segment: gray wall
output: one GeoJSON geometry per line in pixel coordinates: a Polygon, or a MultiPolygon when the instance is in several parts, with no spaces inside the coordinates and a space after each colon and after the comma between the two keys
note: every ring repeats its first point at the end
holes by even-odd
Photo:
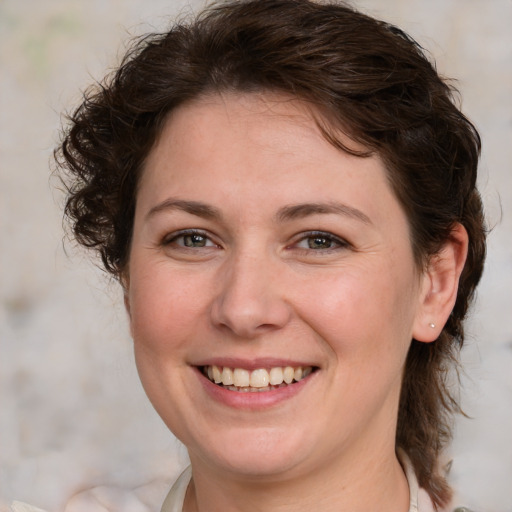
{"type": "MultiPolygon", "coordinates": [[[[48,165],[57,137],[61,111],[78,103],[80,89],[117,62],[118,50],[130,35],[166,25],[166,16],[183,8],[185,2],[174,0],[0,0],[0,511],[14,497],[51,510],[103,510],[86,503],[94,493],[124,512],[150,510],[142,504],[158,503],[167,483],[186,461],[186,456],[153,411],[142,392],[132,361],[131,344],[117,286],[109,282],[72,243],[62,244],[61,203],[57,182],[49,176],[48,165]],[[69,503],[70,496],[89,490],[69,503]]],[[[436,58],[441,73],[458,79],[465,111],[481,130],[484,143],[480,183],[491,227],[488,263],[469,330],[468,342],[464,354],[463,405],[473,420],[459,419],[453,448],[452,480],[462,503],[487,512],[512,511],[512,143],[512,0],[355,0],[354,5],[409,30],[436,58]]]]}

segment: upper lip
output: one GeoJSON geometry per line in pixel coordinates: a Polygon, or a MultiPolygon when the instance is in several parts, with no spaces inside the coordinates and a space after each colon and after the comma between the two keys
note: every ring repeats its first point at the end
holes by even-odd
{"type": "Polygon", "coordinates": [[[315,367],[319,366],[310,362],[306,362],[298,360],[284,359],[272,357],[262,357],[251,359],[246,359],[230,357],[215,357],[202,360],[194,363],[193,366],[201,367],[206,366],[213,366],[245,369],[250,371],[263,368],[284,367],[290,366],[295,368],[300,367],[306,367],[310,366],[315,367]]]}

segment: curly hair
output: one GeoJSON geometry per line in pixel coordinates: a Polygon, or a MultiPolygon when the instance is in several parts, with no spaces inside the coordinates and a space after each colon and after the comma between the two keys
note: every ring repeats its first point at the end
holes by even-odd
{"type": "Polygon", "coordinates": [[[456,222],[464,226],[469,236],[469,249],[454,308],[436,343],[412,342],[406,361],[400,400],[396,444],[410,456],[421,484],[439,507],[450,499],[450,489],[439,466],[440,454],[451,436],[452,416],[461,410],[448,378],[452,369],[457,367],[458,352],[464,341],[463,322],[484,266],[486,233],[481,201],[475,182],[481,141],[475,128],[457,107],[454,88],[439,76],[423,49],[401,29],[363,14],[340,2],[319,3],[307,0],[234,0],[214,5],[192,19],[179,22],[165,32],[137,39],[116,71],[84,93],[83,103],[72,113],[56,156],[69,194],[65,210],[77,242],[98,252],[107,271],[120,279],[127,267],[138,183],[146,160],[171,110],[200,96],[216,92],[278,91],[297,97],[312,105],[325,138],[342,150],[351,152],[336,136],[339,130],[368,149],[360,158],[376,153],[384,160],[392,187],[409,220],[413,252],[418,266],[423,268],[449,237],[456,222]]]}

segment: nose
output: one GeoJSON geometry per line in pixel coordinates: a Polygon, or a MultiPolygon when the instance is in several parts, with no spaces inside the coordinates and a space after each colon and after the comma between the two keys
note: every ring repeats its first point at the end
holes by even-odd
{"type": "Polygon", "coordinates": [[[216,327],[229,332],[238,338],[249,340],[254,339],[264,333],[282,328],[286,325],[291,316],[291,308],[285,297],[285,288],[282,276],[282,271],[277,263],[261,255],[246,255],[235,256],[228,262],[219,278],[218,287],[219,291],[212,304],[211,313],[212,322],[216,327]]]}

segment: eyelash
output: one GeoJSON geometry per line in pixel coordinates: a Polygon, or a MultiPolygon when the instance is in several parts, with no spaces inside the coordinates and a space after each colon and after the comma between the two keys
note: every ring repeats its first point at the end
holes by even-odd
{"type": "Polygon", "coordinates": [[[290,249],[297,248],[297,249],[309,252],[329,252],[347,248],[351,245],[345,240],[336,236],[331,233],[322,231],[311,231],[301,234],[299,239],[289,246],[290,249]],[[310,246],[308,247],[297,247],[300,242],[302,242],[315,239],[319,240],[323,239],[335,246],[324,248],[319,247],[315,248],[310,246]]]}
{"type": "Polygon", "coordinates": [[[211,247],[215,246],[218,247],[218,243],[217,245],[206,232],[200,230],[192,229],[187,229],[189,230],[184,230],[173,233],[169,236],[164,238],[162,242],[164,246],[176,245],[180,248],[185,249],[201,249],[207,247],[211,247]],[[178,245],[176,242],[180,239],[184,239],[187,237],[192,237],[195,236],[199,237],[204,238],[206,243],[210,242],[212,245],[208,245],[196,247],[191,247],[187,246],[183,243],[178,245]]]}
{"type": "MultiPolygon", "coordinates": [[[[322,252],[322,253],[334,251],[350,247],[350,245],[347,241],[336,236],[331,233],[322,231],[311,231],[302,234],[291,244],[285,248],[290,250],[295,249],[309,253],[314,252],[322,252]],[[326,247],[311,247],[308,242],[308,247],[299,247],[299,244],[306,241],[315,239],[319,241],[324,240],[332,246],[326,247]]],[[[214,246],[219,247],[211,238],[209,234],[203,231],[195,229],[189,229],[176,232],[165,238],[161,244],[165,246],[176,245],[180,248],[185,249],[201,249],[214,246]],[[192,247],[185,245],[184,241],[186,237],[192,237],[195,236],[205,239],[205,244],[211,244],[197,247],[192,247]],[[183,244],[177,244],[178,239],[183,239],[183,244]]]]}

